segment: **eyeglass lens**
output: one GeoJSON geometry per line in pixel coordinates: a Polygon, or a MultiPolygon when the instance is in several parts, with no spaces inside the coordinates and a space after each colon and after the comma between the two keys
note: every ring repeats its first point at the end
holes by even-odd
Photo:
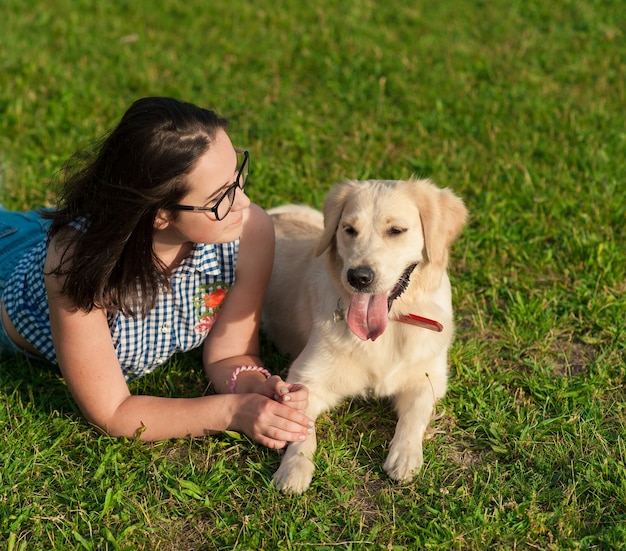
{"type": "Polygon", "coordinates": [[[238,172],[236,181],[228,189],[223,197],[217,202],[215,213],[217,219],[221,220],[228,215],[234,203],[236,194],[237,188],[244,189],[247,180],[249,169],[249,159],[244,153],[240,154],[243,159],[238,172]]]}

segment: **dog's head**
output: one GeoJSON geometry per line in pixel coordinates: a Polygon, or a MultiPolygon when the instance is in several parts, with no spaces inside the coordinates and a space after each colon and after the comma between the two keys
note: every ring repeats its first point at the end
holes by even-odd
{"type": "Polygon", "coordinates": [[[401,294],[409,284],[413,272],[418,266],[420,285],[429,290],[437,290],[447,266],[449,246],[460,232],[467,218],[467,211],[462,201],[447,189],[440,189],[427,180],[412,179],[405,181],[386,181],[382,180],[348,181],[336,186],[327,196],[324,206],[324,230],[315,254],[320,255],[327,251],[329,268],[334,273],[340,296],[348,295],[350,302],[347,318],[348,324],[355,335],[364,340],[377,338],[386,328],[388,312],[394,299],[401,294]]]}

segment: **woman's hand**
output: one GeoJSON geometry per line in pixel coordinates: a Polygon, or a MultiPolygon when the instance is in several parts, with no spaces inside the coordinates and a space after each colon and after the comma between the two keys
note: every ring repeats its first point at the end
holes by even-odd
{"type": "MultiPolygon", "coordinates": [[[[314,422],[296,409],[263,395],[255,393],[236,395],[240,402],[236,407],[233,415],[231,428],[244,433],[257,442],[269,448],[280,449],[284,447],[290,442],[300,442],[305,440],[308,435],[313,433],[314,422]]],[[[289,385],[281,381],[283,386],[289,385]]],[[[287,404],[293,401],[288,399],[287,404]]],[[[293,400],[294,403],[301,400],[293,400]]]]}
{"type": "Polygon", "coordinates": [[[284,404],[298,411],[305,412],[308,406],[308,389],[304,385],[285,382],[278,375],[274,375],[266,380],[261,388],[259,393],[272,398],[276,401],[284,404]]]}

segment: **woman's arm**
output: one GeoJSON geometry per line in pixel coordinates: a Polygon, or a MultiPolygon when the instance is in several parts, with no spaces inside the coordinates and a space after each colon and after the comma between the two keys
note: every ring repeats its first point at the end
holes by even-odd
{"type": "MultiPolygon", "coordinates": [[[[62,282],[57,276],[46,275],[46,285],[49,301],[52,336],[60,369],[72,395],[86,419],[111,436],[139,437],[144,440],[156,440],[206,435],[211,432],[229,429],[244,432],[268,447],[282,447],[287,442],[305,439],[309,422],[300,412],[292,419],[276,421],[273,405],[280,405],[258,394],[210,396],[194,398],[169,398],[139,395],[131,395],[122,373],[112,342],[105,310],[95,309],[88,313],[75,309],[60,293],[62,282]]],[[[49,273],[60,257],[54,246],[54,239],[49,249],[45,273],[49,273]]]]}
{"type": "MultiPolygon", "coordinates": [[[[235,369],[242,365],[260,365],[258,337],[264,298],[271,274],[274,254],[274,232],[271,220],[265,211],[253,203],[245,213],[239,248],[234,284],[229,291],[220,311],[218,318],[205,340],[203,356],[205,371],[219,393],[228,393],[230,380],[235,369]]],[[[266,378],[259,372],[246,372],[239,376],[237,382],[237,392],[256,392],[256,386],[252,381],[264,383],[266,378]]]]}
{"type": "MultiPolygon", "coordinates": [[[[228,393],[234,371],[241,366],[263,366],[259,357],[259,342],[258,337],[265,294],[271,274],[274,256],[274,231],[272,221],[265,211],[255,204],[251,204],[247,212],[241,237],[236,272],[236,280],[224,302],[218,318],[205,341],[203,359],[206,373],[218,393],[228,393]]],[[[288,405],[290,409],[304,411],[308,404],[308,390],[303,386],[286,383],[277,376],[267,379],[260,371],[244,371],[237,376],[236,393],[259,393],[288,405]]]]}
{"type": "Polygon", "coordinates": [[[139,437],[146,440],[155,440],[204,435],[212,431],[224,430],[230,426],[236,410],[241,405],[233,400],[220,402],[220,397],[209,397],[189,399],[175,399],[150,396],[131,395],[123,375],[113,347],[105,313],[100,309],[88,313],[70,310],[61,298],[53,296],[55,284],[48,282],[48,291],[50,298],[50,316],[53,338],[60,368],[69,390],[86,419],[111,436],[139,437]]]}

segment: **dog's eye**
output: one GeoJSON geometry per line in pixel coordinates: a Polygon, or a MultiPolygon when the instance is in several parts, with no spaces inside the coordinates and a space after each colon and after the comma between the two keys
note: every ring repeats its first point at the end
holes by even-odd
{"type": "Polygon", "coordinates": [[[352,236],[356,236],[358,232],[357,231],[353,226],[349,225],[345,225],[343,228],[343,230],[347,235],[352,236]]]}
{"type": "Polygon", "coordinates": [[[387,231],[387,235],[394,236],[399,235],[404,233],[408,230],[406,228],[394,226],[395,227],[390,227],[387,231]]]}

